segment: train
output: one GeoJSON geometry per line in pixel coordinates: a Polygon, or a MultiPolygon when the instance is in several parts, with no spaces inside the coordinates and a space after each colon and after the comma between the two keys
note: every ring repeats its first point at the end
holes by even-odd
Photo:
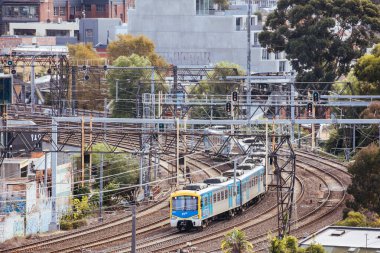
{"type": "Polygon", "coordinates": [[[234,170],[229,170],[223,173],[223,176],[205,179],[203,183],[195,183],[185,186],[183,190],[179,190],[172,193],[170,199],[170,226],[175,227],[180,231],[188,231],[194,229],[201,229],[207,226],[210,222],[219,218],[231,218],[237,214],[241,213],[249,206],[262,197],[265,193],[265,166],[262,164],[240,164],[236,171],[236,180],[234,180],[234,170]]]}
{"type": "Polygon", "coordinates": [[[226,142],[228,138],[231,131],[228,127],[224,126],[220,126],[216,125],[217,126],[212,126],[204,129],[204,134],[208,136],[203,140],[205,148],[205,152],[208,153],[214,148],[216,150],[212,150],[216,152],[217,152],[219,148],[224,148],[220,151],[220,155],[224,156],[228,156],[230,153],[234,145],[234,142],[230,140],[231,141],[226,142]]]}

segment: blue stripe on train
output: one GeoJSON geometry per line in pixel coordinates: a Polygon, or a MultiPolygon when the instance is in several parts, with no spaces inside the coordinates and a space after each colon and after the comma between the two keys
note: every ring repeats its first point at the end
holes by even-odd
{"type": "Polygon", "coordinates": [[[172,214],[173,215],[177,217],[184,218],[188,218],[198,214],[198,211],[197,210],[193,211],[178,211],[180,210],[174,211],[173,209],[172,214]]]}

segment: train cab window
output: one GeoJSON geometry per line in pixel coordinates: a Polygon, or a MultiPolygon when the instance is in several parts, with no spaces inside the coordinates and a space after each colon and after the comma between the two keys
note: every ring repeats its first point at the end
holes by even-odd
{"type": "Polygon", "coordinates": [[[194,196],[177,196],[172,199],[172,206],[173,210],[188,211],[194,211],[198,209],[198,198],[194,196]]]}

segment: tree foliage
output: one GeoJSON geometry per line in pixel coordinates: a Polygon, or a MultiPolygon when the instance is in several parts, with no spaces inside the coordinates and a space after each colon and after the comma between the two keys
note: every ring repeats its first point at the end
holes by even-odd
{"type": "Polygon", "coordinates": [[[260,43],[271,51],[285,51],[291,64],[298,74],[297,79],[300,81],[324,81],[331,82],[339,78],[340,76],[349,72],[351,61],[360,57],[371,42],[375,40],[375,33],[380,31],[380,12],[379,7],[368,0],[314,0],[310,1],[296,0],[280,0],[277,5],[277,9],[268,16],[264,30],[259,36],[260,43]]]}
{"type": "MultiPolygon", "coordinates": [[[[104,182],[104,186],[107,187],[107,185],[112,183],[117,185],[119,184],[126,185],[130,184],[131,185],[138,183],[139,172],[138,174],[139,163],[137,158],[129,154],[119,153],[103,153],[104,165],[103,170],[104,182]]],[[[101,155],[98,153],[94,153],[92,156],[92,162],[94,167],[99,171],[99,167],[101,162],[101,155]]],[[[110,150],[103,144],[95,144],[92,149],[95,152],[106,152],[110,150]]],[[[97,178],[95,182],[99,183],[99,178],[97,178]]]]}
{"type": "Polygon", "coordinates": [[[361,227],[366,227],[367,225],[367,221],[366,217],[362,214],[358,212],[350,211],[348,214],[347,218],[343,220],[336,223],[336,225],[340,226],[344,226],[361,227]]]}
{"type": "Polygon", "coordinates": [[[248,241],[244,232],[236,228],[234,228],[234,229],[227,233],[221,243],[221,248],[224,253],[244,253],[253,252],[253,244],[248,241]]]}
{"type": "Polygon", "coordinates": [[[91,43],[86,43],[88,44],[69,44],[68,47],[70,59],[74,61],[78,61],[79,64],[85,64],[83,63],[87,60],[95,60],[99,59],[99,56],[94,50],[91,43]]]}
{"type": "Polygon", "coordinates": [[[368,83],[372,86],[371,88],[375,90],[376,93],[371,93],[374,94],[379,94],[380,86],[380,44],[377,44],[373,50],[372,49],[372,54],[367,54],[363,56],[360,58],[355,66],[355,74],[360,81],[364,81],[368,83]]]}
{"type": "Polygon", "coordinates": [[[325,253],[324,249],[321,245],[313,243],[307,247],[305,248],[299,248],[298,245],[298,241],[296,237],[292,236],[285,236],[284,238],[280,239],[275,237],[270,239],[269,250],[270,253],[306,253],[304,252],[311,253],[325,253]]]}
{"type": "MultiPolygon", "coordinates": [[[[113,117],[137,117],[139,113],[137,105],[141,102],[141,94],[148,92],[150,92],[150,84],[145,82],[140,82],[140,79],[144,76],[149,76],[152,70],[144,69],[137,69],[115,70],[109,71],[107,78],[107,80],[110,86],[110,95],[115,101],[112,113],[113,117]],[[116,102],[116,84],[118,84],[118,99],[116,102]]],[[[120,56],[113,62],[113,66],[122,67],[143,67],[152,66],[148,58],[144,56],[140,56],[136,54],[133,54],[127,57],[125,56],[120,56]]]]}
{"type": "Polygon", "coordinates": [[[155,45],[150,39],[143,35],[137,36],[128,35],[122,34],[123,35],[118,35],[118,39],[114,41],[109,44],[107,49],[108,51],[109,57],[112,61],[116,59],[121,56],[125,56],[128,57],[134,54],[148,58],[152,65],[159,67],[163,67],[168,65],[166,61],[160,56],[155,52],[155,45]]]}
{"type": "MultiPolygon", "coordinates": [[[[194,87],[192,89],[190,93],[193,94],[197,94],[199,98],[207,97],[209,99],[215,98],[216,99],[221,96],[230,95],[234,91],[238,91],[239,95],[243,95],[243,90],[242,84],[227,80],[227,76],[244,76],[245,72],[240,65],[233,63],[223,61],[216,64],[212,73],[210,73],[211,79],[206,81],[201,82],[194,87]]],[[[192,112],[192,118],[203,118],[211,116],[211,111],[205,111],[204,108],[195,108],[192,112]]],[[[224,118],[227,116],[224,105],[222,108],[213,108],[213,118],[224,118]]]]}
{"type": "Polygon", "coordinates": [[[361,206],[375,212],[380,213],[380,188],[378,187],[380,184],[380,148],[376,145],[373,144],[359,151],[355,157],[355,162],[349,167],[349,171],[352,175],[352,182],[348,189],[348,193],[352,194],[355,199],[355,202],[361,206]]]}

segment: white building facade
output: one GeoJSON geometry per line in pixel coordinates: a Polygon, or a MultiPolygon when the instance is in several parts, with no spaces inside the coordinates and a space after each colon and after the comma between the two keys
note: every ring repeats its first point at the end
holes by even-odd
{"type": "MultiPolygon", "coordinates": [[[[172,64],[180,66],[212,66],[221,61],[227,61],[239,64],[245,69],[247,68],[247,15],[246,6],[242,9],[232,5],[228,11],[217,11],[211,0],[162,0],[158,1],[152,0],[138,0],[136,4],[136,8],[129,11],[128,33],[135,35],[144,35],[152,39],[156,47],[156,51],[172,64]]],[[[261,48],[258,41],[258,35],[263,27],[254,14],[251,18],[251,72],[286,72],[291,71],[290,65],[283,53],[268,53],[266,49],[261,48]]]]}

